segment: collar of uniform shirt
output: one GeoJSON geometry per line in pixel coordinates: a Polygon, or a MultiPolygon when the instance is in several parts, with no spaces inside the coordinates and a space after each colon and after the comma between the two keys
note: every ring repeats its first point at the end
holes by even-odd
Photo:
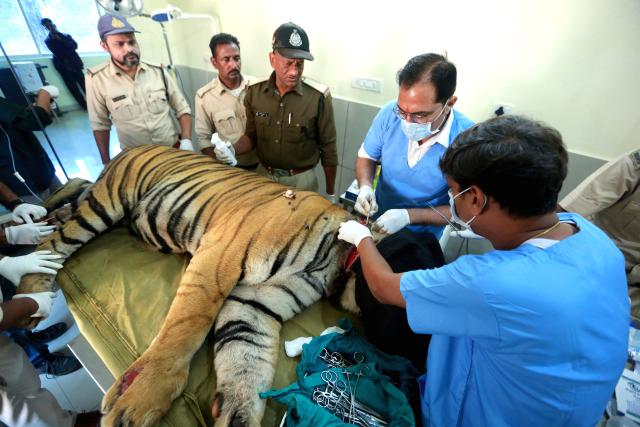
{"type": "Polygon", "coordinates": [[[449,146],[450,133],[454,114],[452,109],[442,129],[432,138],[421,145],[416,141],[409,141],[407,156],[409,167],[415,166],[434,144],[438,143],[446,148],[449,146]]]}
{"type": "MultiPolygon", "coordinates": [[[[276,86],[275,81],[275,70],[271,75],[269,79],[268,84],[264,87],[263,92],[265,92],[270,89],[274,91],[276,94],[280,94],[276,86]]],[[[293,92],[295,92],[299,95],[303,96],[303,88],[302,86],[303,78],[300,78],[293,92]]],[[[286,93],[290,93],[292,92],[288,92],[286,93]]]]}
{"type": "MultiPolygon", "coordinates": [[[[112,59],[110,59],[109,68],[110,72],[112,76],[122,74],[127,74],[115,64],[112,59]]],[[[139,61],[137,70],[136,75],[139,70],[147,70],[147,65],[141,61],[139,61]]]]}
{"type": "MultiPolygon", "coordinates": [[[[228,88],[224,85],[224,83],[218,78],[220,77],[217,77],[213,80],[214,84],[214,91],[215,89],[217,96],[222,95],[222,93],[226,91],[230,92],[232,90],[228,88]]],[[[242,75],[243,78],[241,83],[239,87],[244,89],[248,86],[249,82],[246,76],[242,75]]]]}

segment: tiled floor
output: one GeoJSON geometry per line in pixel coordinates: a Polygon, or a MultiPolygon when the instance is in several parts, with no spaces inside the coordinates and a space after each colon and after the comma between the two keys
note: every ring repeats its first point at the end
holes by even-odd
{"type": "MultiPolygon", "coordinates": [[[[102,169],[99,153],[91,130],[89,126],[87,114],[83,111],[71,111],[55,119],[53,123],[46,128],[46,132],[69,177],[80,177],[91,181],[95,181],[102,169]]],[[[43,387],[50,390],[64,409],[81,412],[99,409],[103,394],[84,368],[67,375],[56,377],[40,376],[43,387]]],[[[66,345],[80,334],[67,307],[63,294],[59,291],[51,316],[40,324],[38,328],[44,328],[54,323],[63,321],[70,325],[69,329],[63,336],[48,344],[50,351],[62,351],[70,354],[66,345]]],[[[67,182],[60,166],[56,161],[48,141],[42,132],[36,132],[43,146],[54,163],[57,175],[62,183],[67,182]]],[[[112,157],[120,151],[118,141],[114,130],[111,137],[110,151],[112,157]]]]}
{"type": "MultiPolygon", "coordinates": [[[[79,110],[68,112],[55,119],[53,123],[46,128],[46,132],[69,177],[80,177],[91,181],[95,181],[102,169],[102,164],[92,132],[89,126],[88,117],[85,111],[79,110]]],[[[53,161],[57,175],[62,183],[67,182],[61,167],[56,161],[50,146],[44,136],[43,132],[36,132],[43,146],[53,161]]],[[[113,158],[120,150],[115,130],[111,134],[110,153],[113,158]]]]}

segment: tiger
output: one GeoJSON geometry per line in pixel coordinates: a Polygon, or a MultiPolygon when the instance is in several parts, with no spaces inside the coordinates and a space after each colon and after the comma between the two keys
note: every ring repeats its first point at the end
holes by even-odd
{"type": "MultiPolygon", "coordinates": [[[[151,426],[157,423],[186,385],[191,359],[213,328],[217,388],[211,408],[216,426],[259,426],[266,406],[255,390],[268,390],[272,384],[277,357],[281,325],[321,298],[334,293],[334,280],[344,272],[344,264],[354,247],[337,239],[339,224],[352,218],[351,214],[314,192],[290,189],[251,172],[221,164],[207,156],[163,146],[147,145],[123,151],[109,163],[62,227],[38,245],[38,250],[49,250],[62,256],[63,262],[82,246],[124,219],[128,219],[133,232],[149,245],[164,252],[185,253],[191,256],[163,325],[149,347],[116,381],[102,400],[102,426],[151,426]]],[[[18,293],[40,292],[54,288],[54,275],[30,274],[23,276],[18,293]]]]}

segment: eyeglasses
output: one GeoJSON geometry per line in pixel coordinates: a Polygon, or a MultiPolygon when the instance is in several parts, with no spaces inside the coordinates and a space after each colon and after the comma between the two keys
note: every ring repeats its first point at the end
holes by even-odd
{"type": "Polygon", "coordinates": [[[403,110],[396,104],[393,109],[393,111],[397,116],[399,118],[406,121],[421,124],[431,123],[438,119],[442,114],[446,107],[446,103],[436,117],[429,121],[429,117],[433,115],[436,112],[426,112],[408,113],[403,110]]]}

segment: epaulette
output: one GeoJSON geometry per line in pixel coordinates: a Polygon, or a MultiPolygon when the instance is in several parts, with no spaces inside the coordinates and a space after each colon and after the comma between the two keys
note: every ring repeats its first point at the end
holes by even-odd
{"type": "Polygon", "coordinates": [[[106,62],[87,69],[87,74],[92,77],[93,76],[98,73],[108,68],[109,62],[109,61],[106,62]]]}
{"type": "Polygon", "coordinates": [[[161,68],[167,68],[161,64],[150,63],[150,62],[145,61],[141,61],[139,62],[143,63],[148,66],[160,69],[161,68]]]}
{"type": "Polygon", "coordinates": [[[198,97],[202,97],[209,91],[213,89],[215,80],[214,78],[213,80],[209,82],[205,85],[200,88],[196,91],[196,96],[198,97]]]}
{"type": "Polygon", "coordinates": [[[303,78],[303,83],[304,83],[323,94],[325,98],[329,96],[330,94],[330,90],[328,86],[321,83],[313,79],[306,77],[303,78]]]}

